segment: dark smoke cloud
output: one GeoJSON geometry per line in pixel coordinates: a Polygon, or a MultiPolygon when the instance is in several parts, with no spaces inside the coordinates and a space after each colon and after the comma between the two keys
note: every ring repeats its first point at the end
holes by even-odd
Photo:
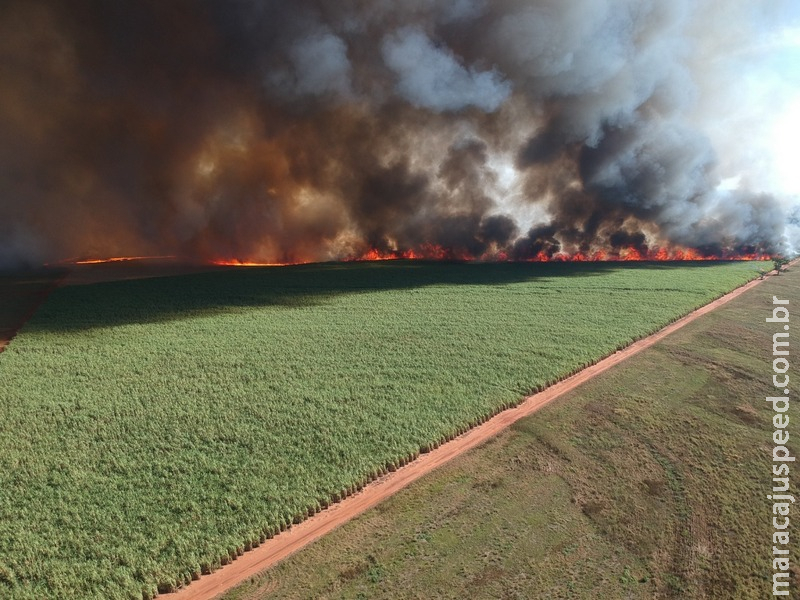
{"type": "Polygon", "coordinates": [[[731,48],[760,33],[750,24],[776,21],[770,2],[733,1],[724,18],[709,20],[714,2],[613,0],[423,0],[391,1],[149,0],[7,0],[0,7],[0,266],[91,256],[169,254],[199,259],[317,260],[357,255],[373,247],[386,252],[441,246],[452,255],[529,257],[544,253],[650,248],[668,243],[723,252],[782,250],[787,203],[762,189],[720,191],[720,163],[736,164],[737,148],[715,146],[707,130],[714,99],[730,97],[731,48]]]}

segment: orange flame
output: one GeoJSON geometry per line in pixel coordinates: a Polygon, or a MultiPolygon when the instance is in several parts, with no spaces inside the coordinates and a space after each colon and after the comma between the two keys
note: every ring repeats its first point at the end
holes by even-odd
{"type": "Polygon", "coordinates": [[[129,256],[115,257],[93,258],[75,258],[67,259],[54,263],[46,263],[45,266],[58,265],[88,265],[116,263],[151,260],[171,260],[177,258],[175,255],[162,255],[158,256],[129,256]]]}
{"type": "MultiPolygon", "coordinates": [[[[743,254],[703,255],[695,249],[662,247],[650,249],[646,251],[633,247],[628,247],[612,252],[603,249],[599,249],[591,253],[581,251],[572,254],[562,251],[550,254],[542,250],[534,256],[523,260],[525,262],[595,262],[690,261],[736,260],[747,261],[770,260],[769,255],[759,253],[743,254]]],[[[487,252],[478,257],[470,256],[463,252],[456,251],[431,244],[425,244],[416,249],[383,251],[373,248],[359,255],[349,257],[346,261],[384,261],[405,259],[410,260],[457,260],[471,262],[507,262],[512,260],[505,251],[487,252]]]]}
{"type": "MultiPolygon", "coordinates": [[[[459,251],[442,247],[438,245],[426,243],[415,249],[399,250],[389,250],[383,251],[373,248],[360,255],[350,256],[344,260],[348,262],[403,260],[420,260],[443,261],[447,260],[474,261],[478,259],[463,251],[459,251]]],[[[507,254],[500,252],[490,260],[497,261],[507,261],[507,254]]]]}
{"type": "Polygon", "coordinates": [[[636,262],[647,261],[654,262],[677,261],[762,261],[772,259],[769,255],[761,253],[741,254],[703,255],[694,249],[677,248],[673,249],[665,248],[654,248],[645,252],[633,247],[628,247],[613,253],[600,249],[590,255],[582,252],[571,254],[560,252],[550,255],[540,251],[535,257],[525,260],[529,262],[582,262],[586,261],[599,262],[636,262]]]}
{"type": "Polygon", "coordinates": [[[304,262],[264,262],[248,261],[237,259],[219,259],[215,260],[212,260],[210,264],[217,266],[246,267],[262,267],[285,266],[308,264],[304,262]]]}
{"type": "Polygon", "coordinates": [[[643,255],[635,248],[631,247],[625,251],[620,253],[619,259],[623,261],[640,261],[644,260],[643,255]]]}
{"type": "MultiPolygon", "coordinates": [[[[572,254],[562,251],[550,254],[542,250],[534,256],[523,260],[523,262],[593,262],[682,261],[710,261],[715,260],[758,261],[771,260],[769,255],[760,253],[744,254],[702,255],[699,251],[689,248],[655,248],[645,251],[631,247],[612,252],[600,248],[592,253],[578,251],[572,254]]],[[[424,244],[416,248],[383,251],[373,248],[361,254],[348,257],[344,261],[353,262],[369,262],[376,261],[409,260],[445,261],[452,260],[468,262],[509,262],[514,260],[504,251],[495,249],[486,252],[480,256],[472,256],[462,250],[455,250],[432,244],[424,244]]],[[[96,258],[73,258],[51,264],[60,265],[91,265],[153,260],[175,260],[176,256],[167,255],[163,256],[131,256],[96,258]]],[[[264,267],[308,264],[308,261],[267,262],[256,260],[233,258],[221,258],[208,261],[210,265],[229,267],[264,267]]]]}

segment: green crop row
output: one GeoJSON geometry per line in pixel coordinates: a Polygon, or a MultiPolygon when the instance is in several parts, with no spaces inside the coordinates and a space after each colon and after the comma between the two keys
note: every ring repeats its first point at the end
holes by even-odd
{"type": "Polygon", "coordinates": [[[687,264],[468,264],[372,263],[257,269],[62,288],[53,294],[0,359],[0,596],[14,598],[142,598],[166,591],[218,566],[411,459],[540,389],[649,333],[757,275],[753,263],[687,264]]]}

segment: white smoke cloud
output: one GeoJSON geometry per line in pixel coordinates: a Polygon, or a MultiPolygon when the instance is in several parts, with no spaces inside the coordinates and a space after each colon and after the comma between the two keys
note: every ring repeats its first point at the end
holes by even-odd
{"type": "Polygon", "coordinates": [[[423,31],[414,27],[406,27],[385,38],[382,45],[382,53],[385,63],[398,77],[397,92],[415,106],[440,111],[457,111],[473,105],[486,112],[495,112],[511,93],[511,86],[496,70],[480,71],[462,65],[451,51],[445,47],[437,47],[423,31]]]}
{"type": "Polygon", "coordinates": [[[443,23],[450,23],[473,19],[483,14],[487,6],[487,0],[453,0],[445,4],[442,8],[442,13],[439,20],[443,23]]]}
{"type": "Polygon", "coordinates": [[[319,94],[327,92],[334,92],[344,95],[349,95],[351,91],[350,76],[351,66],[347,56],[347,49],[343,40],[332,33],[321,33],[296,42],[289,51],[297,76],[296,89],[299,94],[319,94]]]}
{"type": "Polygon", "coordinates": [[[279,91],[281,96],[328,96],[341,99],[347,99],[353,96],[351,79],[352,67],[347,55],[347,45],[342,38],[327,30],[322,29],[308,34],[292,43],[287,52],[291,68],[275,70],[268,74],[267,81],[269,86],[279,91]]]}

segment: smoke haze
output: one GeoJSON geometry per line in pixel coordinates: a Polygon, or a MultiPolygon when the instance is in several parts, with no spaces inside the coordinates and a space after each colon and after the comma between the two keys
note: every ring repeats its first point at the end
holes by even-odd
{"type": "Polygon", "coordinates": [[[0,13],[0,266],[51,262],[75,257],[164,254],[199,260],[234,258],[267,262],[321,260],[358,256],[370,251],[518,259],[559,252],[586,253],[678,246],[714,255],[786,251],[798,218],[797,199],[771,183],[770,165],[757,158],[770,141],[763,136],[780,101],[756,92],[759,70],[786,17],[786,2],[731,0],[722,12],[712,0],[467,0],[345,1],[195,0],[5,0],[0,13]]]}

